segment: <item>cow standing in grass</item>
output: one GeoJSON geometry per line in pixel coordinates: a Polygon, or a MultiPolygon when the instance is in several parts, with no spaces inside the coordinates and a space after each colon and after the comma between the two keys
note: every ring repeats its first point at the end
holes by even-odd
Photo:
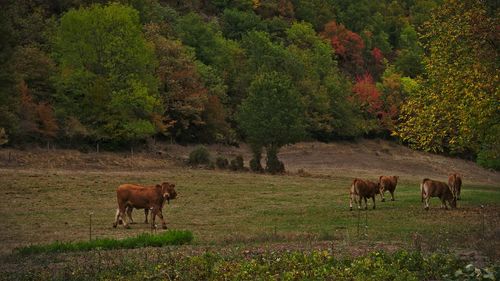
{"type": "Polygon", "coordinates": [[[126,212],[133,208],[146,209],[151,210],[151,227],[155,229],[155,217],[158,215],[162,223],[162,228],[165,229],[167,228],[162,212],[162,208],[165,202],[176,198],[177,194],[175,190],[175,185],[164,181],[161,185],[159,184],[153,187],[148,187],[132,184],[122,184],[117,189],[117,195],[118,207],[113,225],[115,228],[121,218],[125,228],[129,228],[129,225],[127,221],[126,212]]]}
{"type": "Polygon", "coordinates": [[[461,198],[460,194],[461,194],[462,179],[460,175],[456,173],[450,175],[448,180],[448,184],[454,193],[457,200],[460,200],[461,198]]]}
{"type": "Polygon", "coordinates": [[[384,194],[386,190],[390,192],[391,196],[391,201],[395,201],[394,194],[399,177],[397,176],[380,176],[379,178],[379,182],[381,201],[385,203],[385,199],[384,194]]]}
{"type": "Polygon", "coordinates": [[[448,209],[446,203],[447,201],[451,208],[456,208],[456,198],[454,193],[449,185],[443,182],[431,180],[426,178],[422,181],[421,186],[421,199],[423,203],[425,199],[424,209],[429,210],[429,201],[431,197],[437,197],[441,200],[442,208],[448,209]]]}
{"type": "Polygon", "coordinates": [[[373,209],[377,208],[376,207],[375,202],[375,195],[379,193],[379,185],[371,181],[358,179],[354,179],[350,189],[350,209],[352,212],[353,201],[358,204],[358,208],[361,209],[361,200],[364,199],[365,205],[365,209],[367,209],[367,198],[372,198],[373,202],[373,209]]]}

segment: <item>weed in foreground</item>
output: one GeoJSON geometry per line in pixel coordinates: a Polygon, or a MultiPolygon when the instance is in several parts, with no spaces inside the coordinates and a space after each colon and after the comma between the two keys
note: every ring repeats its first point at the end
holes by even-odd
{"type": "Polygon", "coordinates": [[[162,250],[161,254],[147,256],[126,254],[122,255],[114,253],[111,257],[112,262],[103,263],[101,259],[90,258],[85,259],[85,263],[75,262],[56,272],[44,267],[26,273],[8,276],[11,280],[40,280],[46,278],[54,280],[202,280],[488,280],[499,277],[498,265],[481,268],[477,268],[448,254],[438,253],[427,255],[418,252],[401,250],[393,253],[389,253],[382,251],[375,251],[362,256],[354,257],[336,257],[328,250],[316,250],[308,252],[297,251],[269,252],[250,254],[237,254],[227,255],[209,252],[193,255],[186,255],[162,250]]]}

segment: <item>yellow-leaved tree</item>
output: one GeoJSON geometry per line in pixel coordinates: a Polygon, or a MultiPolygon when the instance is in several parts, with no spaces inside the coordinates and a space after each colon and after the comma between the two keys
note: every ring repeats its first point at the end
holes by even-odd
{"type": "Polygon", "coordinates": [[[410,94],[402,108],[398,126],[393,133],[414,148],[435,152],[442,152],[469,157],[477,157],[479,163],[496,169],[500,168],[499,148],[498,141],[500,137],[500,108],[498,40],[499,35],[495,28],[500,25],[498,17],[489,16],[481,0],[446,0],[433,14],[431,19],[424,25],[421,38],[426,54],[424,59],[425,73],[417,80],[418,86],[410,94]]]}

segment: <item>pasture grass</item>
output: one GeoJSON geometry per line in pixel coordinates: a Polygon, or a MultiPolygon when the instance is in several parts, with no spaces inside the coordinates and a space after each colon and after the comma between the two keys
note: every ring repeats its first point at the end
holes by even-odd
{"type": "Polygon", "coordinates": [[[21,254],[58,253],[63,252],[88,251],[97,249],[101,250],[120,249],[129,249],[145,247],[160,247],[170,245],[181,245],[190,243],[193,239],[193,235],[190,231],[176,230],[172,230],[158,234],[143,233],[136,236],[123,239],[102,238],[88,241],[72,242],[59,242],[57,241],[50,244],[42,245],[32,245],[19,248],[17,252],[21,254]]]}
{"type": "MultiPolygon", "coordinates": [[[[148,224],[139,223],[131,225],[132,229],[112,228],[117,203],[115,189],[122,183],[154,184],[164,181],[174,182],[179,196],[162,210],[168,226],[173,229],[186,229],[192,231],[195,245],[245,245],[272,242],[300,242],[328,240],[343,241],[350,244],[360,240],[376,243],[397,243],[411,245],[416,237],[421,237],[423,247],[432,250],[443,248],[476,248],[497,259],[500,252],[500,241],[495,238],[500,220],[500,186],[486,186],[465,180],[462,192],[463,200],[458,202],[458,210],[441,210],[438,198],[431,199],[429,212],[424,210],[420,197],[419,182],[410,177],[401,176],[396,192],[396,201],[390,201],[390,195],[386,193],[386,203],[376,199],[377,208],[373,210],[369,201],[368,211],[349,211],[349,199],[348,190],[353,178],[340,174],[333,174],[326,177],[303,177],[292,174],[281,176],[223,171],[175,168],[149,171],[96,171],[0,169],[0,215],[1,219],[0,236],[0,250],[4,255],[17,247],[57,241],[66,242],[89,239],[89,217],[92,212],[92,237],[115,239],[122,239],[150,231],[148,224]]],[[[142,222],[144,213],[137,209],[133,214],[135,221],[142,222]]]]}

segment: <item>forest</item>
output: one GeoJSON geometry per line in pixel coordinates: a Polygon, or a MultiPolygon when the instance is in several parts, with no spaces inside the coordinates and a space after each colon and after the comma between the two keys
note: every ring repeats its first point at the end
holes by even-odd
{"type": "Polygon", "coordinates": [[[416,149],[471,159],[485,167],[500,170],[500,76],[499,41],[500,16],[497,1],[465,0],[265,0],[186,0],[120,0],[116,1],[68,0],[11,0],[1,2],[0,14],[0,146],[22,146],[28,144],[55,144],[59,147],[80,148],[98,143],[109,149],[120,149],[155,139],[181,143],[219,143],[233,145],[243,141],[250,144],[256,161],[266,150],[268,161],[279,161],[276,156],[282,146],[299,141],[330,141],[377,137],[395,140],[416,149]]]}

